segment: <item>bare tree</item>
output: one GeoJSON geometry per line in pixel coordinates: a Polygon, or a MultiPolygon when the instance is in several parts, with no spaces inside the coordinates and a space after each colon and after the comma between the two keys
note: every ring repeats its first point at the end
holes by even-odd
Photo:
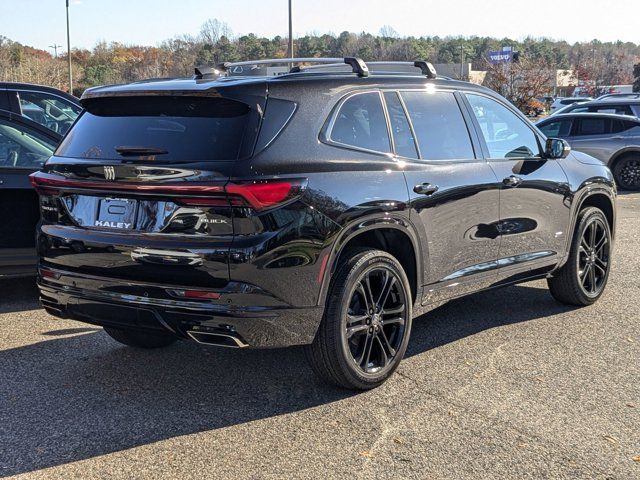
{"type": "Polygon", "coordinates": [[[200,34],[203,43],[211,45],[217,44],[221,37],[232,38],[232,31],[226,23],[214,18],[215,19],[210,19],[203,23],[201,27],[200,34]]]}
{"type": "Polygon", "coordinates": [[[544,95],[549,91],[553,83],[556,72],[547,63],[540,60],[533,60],[522,57],[519,62],[496,64],[487,64],[487,78],[485,85],[506,97],[521,110],[528,111],[532,103],[536,98],[544,95]]]}

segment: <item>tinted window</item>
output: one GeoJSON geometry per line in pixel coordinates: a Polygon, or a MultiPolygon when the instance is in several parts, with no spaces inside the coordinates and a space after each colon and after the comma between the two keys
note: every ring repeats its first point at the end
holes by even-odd
{"type": "Polygon", "coordinates": [[[18,93],[21,110],[22,115],[36,122],[41,124],[54,131],[63,135],[67,132],[81,111],[81,107],[76,105],[61,97],[50,94],[40,92],[20,91],[18,93]]]}
{"type": "Polygon", "coordinates": [[[379,94],[375,92],[358,94],[347,99],[341,106],[336,116],[330,135],[331,140],[342,144],[385,153],[391,151],[385,115],[379,94]]]}
{"type": "Polygon", "coordinates": [[[401,93],[413,125],[422,158],[429,160],[439,160],[470,159],[475,157],[467,127],[457,102],[453,94],[448,92],[439,92],[414,91],[401,93]]]}
{"type": "Polygon", "coordinates": [[[553,121],[538,127],[547,137],[552,138],[562,138],[570,136],[572,121],[569,119],[563,119],[561,120],[553,121]]]}
{"type": "Polygon", "coordinates": [[[620,123],[624,124],[623,125],[623,130],[621,131],[625,132],[630,135],[640,135],[640,123],[638,123],[630,121],[624,121],[620,123]]]}
{"type": "Polygon", "coordinates": [[[186,161],[231,160],[238,158],[251,113],[247,105],[231,100],[216,98],[172,97],[163,98],[149,97],[100,99],[88,104],[86,109],[56,152],[57,156],[79,158],[114,159],[143,157],[163,161],[186,161]]]}
{"type": "Polygon", "coordinates": [[[575,108],[567,109],[567,112],[580,113],[589,112],[589,107],[577,107],[575,108]]]}
{"type": "Polygon", "coordinates": [[[582,118],[577,120],[576,130],[575,134],[579,136],[597,135],[601,135],[605,134],[610,133],[610,120],[602,118],[582,118]]]}
{"type": "Polygon", "coordinates": [[[472,94],[466,94],[472,108],[473,112],[479,123],[491,158],[524,158],[538,156],[540,151],[536,136],[528,125],[507,107],[490,98],[472,94]]]}
{"type": "Polygon", "coordinates": [[[52,154],[56,146],[56,142],[20,125],[0,119],[0,168],[20,168],[39,169],[52,154]]]}
{"type": "Polygon", "coordinates": [[[411,158],[418,158],[414,139],[403,107],[396,92],[386,92],[384,94],[390,121],[395,148],[395,153],[401,156],[411,158]]]}
{"type": "Polygon", "coordinates": [[[606,105],[608,106],[591,107],[590,110],[591,111],[602,113],[622,114],[627,115],[634,115],[629,105],[606,105]]]}

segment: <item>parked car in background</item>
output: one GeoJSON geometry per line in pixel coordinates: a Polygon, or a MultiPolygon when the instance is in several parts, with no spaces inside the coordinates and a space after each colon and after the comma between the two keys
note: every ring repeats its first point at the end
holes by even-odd
{"type": "Polygon", "coordinates": [[[42,167],[44,163],[53,153],[61,138],[61,135],[22,115],[0,109],[0,277],[28,275],[34,275],[36,271],[35,238],[35,229],[40,216],[37,196],[29,181],[29,175],[42,167]]]}
{"type": "Polygon", "coordinates": [[[593,99],[590,97],[567,97],[565,98],[559,98],[555,99],[551,105],[550,112],[552,115],[555,111],[578,102],[583,102],[588,101],[593,99]]]}
{"type": "Polygon", "coordinates": [[[610,94],[605,94],[598,97],[597,100],[610,99],[640,99],[640,93],[608,93],[610,94]]]}
{"type": "Polygon", "coordinates": [[[610,166],[619,189],[640,191],[640,120],[636,117],[612,114],[594,113],[565,113],[555,115],[539,121],[536,125],[544,134],[550,137],[562,138],[568,141],[572,149],[586,153],[603,161],[610,166]]]}
{"type": "Polygon", "coordinates": [[[586,112],[595,113],[607,113],[633,116],[640,117],[640,98],[629,98],[625,96],[621,97],[616,96],[612,97],[607,97],[583,103],[574,103],[563,110],[563,113],[582,113],[586,112]]]}
{"type": "MultiPolygon", "coordinates": [[[[546,277],[552,296],[566,304],[589,306],[603,294],[609,273],[615,229],[615,187],[611,173],[601,161],[571,149],[564,140],[547,138],[508,101],[483,86],[438,77],[430,63],[415,62],[412,74],[378,71],[379,64],[368,66],[358,58],[344,58],[348,71],[316,71],[297,68],[278,76],[153,81],[88,89],[81,98],[85,110],[43,169],[30,177],[40,194],[42,219],[38,226],[39,282],[42,305],[53,315],[101,325],[112,338],[127,345],[146,348],[165,347],[180,339],[227,347],[279,347],[304,344],[312,368],[322,379],[349,389],[369,389],[381,384],[395,371],[407,348],[413,318],[461,294],[546,277]]],[[[257,62],[263,65],[290,62],[282,59],[257,62]]],[[[228,71],[254,62],[224,65],[228,71]]]]}
{"type": "Polygon", "coordinates": [[[35,237],[35,227],[39,217],[39,211],[37,195],[30,184],[28,176],[42,166],[47,158],[52,154],[63,135],[67,132],[82,110],[78,98],[51,87],[22,83],[0,82],[0,219],[0,277],[9,276],[32,275],[36,274],[35,237]]]}
{"type": "Polygon", "coordinates": [[[0,82],[0,109],[16,113],[44,126],[58,134],[63,135],[68,131],[82,109],[77,98],[60,90],[50,87],[38,85],[21,83],[0,82]]]}
{"type": "Polygon", "coordinates": [[[555,116],[559,114],[564,113],[568,110],[572,108],[573,105],[576,105],[581,104],[586,102],[576,102],[569,105],[564,106],[552,112],[549,116],[555,116]]]}

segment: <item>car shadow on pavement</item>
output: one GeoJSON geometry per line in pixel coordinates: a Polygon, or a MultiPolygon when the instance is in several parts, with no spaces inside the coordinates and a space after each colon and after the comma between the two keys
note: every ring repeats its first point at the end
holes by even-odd
{"type": "MultiPolygon", "coordinates": [[[[139,350],[117,345],[103,331],[87,328],[71,328],[42,334],[42,342],[0,352],[0,476],[7,476],[86,459],[192,433],[211,430],[298,411],[346,399],[355,393],[328,387],[314,380],[300,347],[277,350],[232,350],[208,347],[182,342],[163,350],[139,350]]],[[[545,289],[521,286],[460,299],[431,312],[415,322],[409,355],[416,355],[481,331],[503,325],[531,320],[566,310],[553,301],[545,289]]]]}
{"type": "Polygon", "coordinates": [[[38,300],[38,294],[35,277],[33,277],[0,279],[0,314],[21,311],[31,310],[40,308],[38,300]]]}
{"type": "Polygon", "coordinates": [[[492,328],[543,318],[572,310],[572,308],[555,301],[547,288],[537,288],[527,285],[519,285],[501,289],[496,289],[478,293],[452,301],[414,320],[412,334],[406,357],[421,353],[492,328]]]}

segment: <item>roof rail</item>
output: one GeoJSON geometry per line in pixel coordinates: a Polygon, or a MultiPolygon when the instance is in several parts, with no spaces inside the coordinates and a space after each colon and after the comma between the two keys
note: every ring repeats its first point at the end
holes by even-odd
{"type": "MultiPolygon", "coordinates": [[[[307,58],[286,58],[244,61],[240,62],[225,62],[218,65],[217,68],[222,71],[227,71],[231,68],[238,66],[268,65],[275,64],[310,63],[325,64],[346,64],[352,66],[352,72],[357,74],[361,77],[367,77],[369,73],[368,67],[362,59],[355,57],[333,58],[319,58],[309,57],[307,58]]],[[[295,68],[290,69],[295,72],[300,70],[295,68]]]]}
{"type": "Polygon", "coordinates": [[[379,61],[369,62],[369,65],[373,66],[374,65],[387,65],[410,66],[418,68],[421,70],[422,74],[429,78],[437,78],[437,73],[434,67],[430,62],[419,60],[413,62],[405,61],[379,61]]]}

